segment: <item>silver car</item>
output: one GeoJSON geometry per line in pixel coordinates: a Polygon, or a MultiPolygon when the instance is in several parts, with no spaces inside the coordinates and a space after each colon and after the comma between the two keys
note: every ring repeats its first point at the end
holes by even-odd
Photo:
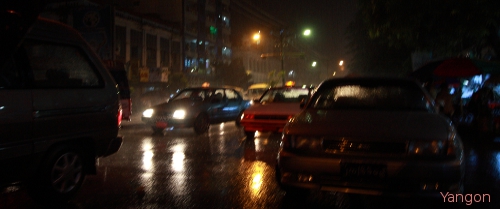
{"type": "Polygon", "coordinates": [[[278,184],[287,191],[300,191],[304,189],[371,195],[420,196],[440,197],[440,192],[457,194],[463,192],[464,164],[464,156],[462,142],[453,125],[445,116],[437,112],[429,94],[416,81],[400,78],[343,78],[326,80],[320,85],[307,104],[303,104],[303,110],[288,122],[283,131],[280,148],[277,159],[276,174],[278,184]]]}

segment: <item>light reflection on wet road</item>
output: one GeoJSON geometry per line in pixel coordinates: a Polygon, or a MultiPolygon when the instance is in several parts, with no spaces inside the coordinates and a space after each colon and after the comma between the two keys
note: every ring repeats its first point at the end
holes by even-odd
{"type": "MultiPolygon", "coordinates": [[[[247,141],[241,129],[230,123],[212,125],[208,134],[198,136],[194,134],[192,129],[170,131],[163,135],[153,135],[149,128],[139,124],[131,126],[125,123],[120,134],[125,136],[125,141],[118,153],[98,161],[98,175],[88,176],[80,192],[65,208],[210,208],[345,208],[350,204],[366,208],[400,208],[402,205],[407,208],[500,208],[498,202],[500,198],[500,142],[492,143],[464,143],[468,148],[466,152],[467,158],[466,193],[491,194],[493,203],[480,203],[469,206],[438,202],[428,202],[417,199],[401,199],[362,197],[348,198],[347,195],[315,193],[306,198],[289,196],[279,189],[274,179],[274,171],[276,152],[279,146],[279,134],[258,134],[254,140],[247,141]]],[[[40,208],[41,206],[31,200],[23,188],[11,187],[0,196],[0,208],[40,208]]]]}

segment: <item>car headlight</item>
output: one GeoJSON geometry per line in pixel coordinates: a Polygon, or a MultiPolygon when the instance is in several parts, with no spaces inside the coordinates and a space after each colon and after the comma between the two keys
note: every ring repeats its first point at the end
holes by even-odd
{"type": "Polygon", "coordinates": [[[150,118],[151,118],[154,112],[154,110],[152,109],[145,109],[147,110],[143,111],[143,117],[150,118]]]}
{"type": "Polygon", "coordinates": [[[186,115],[186,112],[183,110],[176,110],[175,112],[174,110],[173,117],[175,119],[184,119],[186,115]]]}
{"type": "Polygon", "coordinates": [[[439,140],[432,140],[430,141],[414,141],[410,142],[408,150],[409,154],[422,155],[435,155],[442,154],[445,147],[444,144],[445,144],[443,141],[439,140]]]}
{"type": "Polygon", "coordinates": [[[283,136],[282,139],[282,144],[283,148],[285,148],[297,150],[310,150],[308,151],[321,150],[322,148],[322,139],[313,137],[297,136],[283,136]]]}

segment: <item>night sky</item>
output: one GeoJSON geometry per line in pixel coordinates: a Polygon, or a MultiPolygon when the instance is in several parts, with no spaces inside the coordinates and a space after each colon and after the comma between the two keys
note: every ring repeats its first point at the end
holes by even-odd
{"type": "MultiPolygon", "coordinates": [[[[312,0],[308,1],[302,0],[247,0],[247,1],[281,21],[289,25],[291,30],[295,30],[298,32],[306,28],[310,28],[313,32],[313,36],[308,38],[307,42],[313,49],[327,57],[333,59],[346,59],[347,55],[345,30],[349,23],[353,20],[356,10],[356,0],[312,0]]],[[[241,28],[241,33],[250,33],[260,27],[264,27],[265,23],[256,22],[252,28],[241,28]]],[[[235,27],[234,21],[238,22],[238,18],[234,17],[232,27],[235,27]]]]}

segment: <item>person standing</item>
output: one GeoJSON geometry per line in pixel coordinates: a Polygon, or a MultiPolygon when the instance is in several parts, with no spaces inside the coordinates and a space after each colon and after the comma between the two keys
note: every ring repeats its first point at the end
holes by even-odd
{"type": "Polygon", "coordinates": [[[454,95],[450,94],[450,89],[448,84],[444,82],[441,86],[441,90],[440,91],[436,96],[435,101],[438,106],[439,106],[440,110],[442,113],[450,118],[452,117],[455,111],[453,103],[453,96],[454,95]]]}

